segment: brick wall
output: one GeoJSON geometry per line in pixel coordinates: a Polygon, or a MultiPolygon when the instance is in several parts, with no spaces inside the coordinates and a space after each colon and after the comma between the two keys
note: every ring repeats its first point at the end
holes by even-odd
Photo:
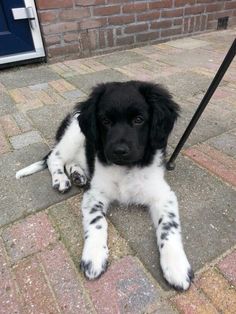
{"type": "Polygon", "coordinates": [[[90,56],[104,52],[136,46],[148,43],[156,43],[202,32],[208,30],[217,29],[217,18],[229,16],[229,26],[236,25],[236,0],[133,0],[36,0],[43,35],[48,56],[48,58],[54,61],[59,59],[68,58],[90,56]]]}

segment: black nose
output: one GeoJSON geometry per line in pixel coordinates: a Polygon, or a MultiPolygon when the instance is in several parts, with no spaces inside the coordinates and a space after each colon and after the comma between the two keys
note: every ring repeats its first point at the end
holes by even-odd
{"type": "Polygon", "coordinates": [[[124,157],[128,155],[129,153],[129,148],[128,146],[124,144],[119,144],[121,145],[117,145],[113,150],[113,155],[117,157],[124,157]]]}

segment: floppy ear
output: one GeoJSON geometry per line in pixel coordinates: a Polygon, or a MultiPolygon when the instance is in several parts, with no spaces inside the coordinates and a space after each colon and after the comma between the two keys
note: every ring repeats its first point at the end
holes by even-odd
{"type": "Polygon", "coordinates": [[[102,96],[106,89],[105,84],[99,84],[99,85],[95,87],[87,100],[81,103],[78,107],[79,111],[80,109],[80,114],[78,118],[79,123],[81,130],[87,139],[96,143],[96,142],[98,138],[96,115],[96,110],[97,104],[102,96]]]}
{"type": "Polygon", "coordinates": [[[151,121],[150,124],[150,143],[153,149],[157,149],[166,148],[168,138],[173,128],[175,122],[179,114],[180,109],[177,103],[174,102],[171,95],[166,89],[159,85],[153,83],[139,82],[138,87],[140,92],[144,97],[150,108],[151,121]]]}

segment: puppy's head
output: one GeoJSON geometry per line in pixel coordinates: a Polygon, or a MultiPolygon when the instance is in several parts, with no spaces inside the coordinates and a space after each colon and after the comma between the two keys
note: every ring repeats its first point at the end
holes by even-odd
{"type": "Polygon", "coordinates": [[[178,115],[178,106],[172,99],[169,93],[163,88],[155,84],[135,81],[120,83],[107,83],[96,86],[88,99],[81,105],[81,113],[79,117],[79,122],[81,129],[88,141],[92,141],[95,145],[99,156],[103,161],[120,165],[131,165],[146,163],[157,149],[165,149],[168,137],[173,127],[175,121],[178,115]]]}

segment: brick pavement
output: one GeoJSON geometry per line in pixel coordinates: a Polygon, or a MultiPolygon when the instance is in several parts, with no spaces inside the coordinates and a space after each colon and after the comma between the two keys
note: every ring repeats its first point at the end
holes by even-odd
{"type": "Polygon", "coordinates": [[[236,178],[236,130],[236,65],[234,61],[190,138],[177,163],[176,172],[166,174],[179,198],[183,229],[183,239],[187,252],[196,272],[196,279],[190,290],[184,293],[177,293],[167,287],[160,272],[155,237],[149,218],[144,209],[116,207],[109,214],[109,241],[110,255],[108,272],[94,282],[86,281],[79,270],[83,241],[80,208],[82,192],[74,189],[67,195],[59,196],[50,188],[50,178],[46,171],[20,181],[14,179],[15,171],[34,160],[39,160],[53,143],[53,135],[60,120],[75,102],[85,98],[93,84],[103,81],[137,79],[156,81],[167,85],[182,106],[182,115],[170,140],[170,150],[174,147],[203,95],[235,35],[235,28],[224,31],[206,34],[152,46],[148,46],[87,59],[74,60],[48,65],[29,66],[1,71],[0,76],[0,226],[0,313],[131,313],[235,313],[236,303],[236,233],[235,196],[236,178]]]}

